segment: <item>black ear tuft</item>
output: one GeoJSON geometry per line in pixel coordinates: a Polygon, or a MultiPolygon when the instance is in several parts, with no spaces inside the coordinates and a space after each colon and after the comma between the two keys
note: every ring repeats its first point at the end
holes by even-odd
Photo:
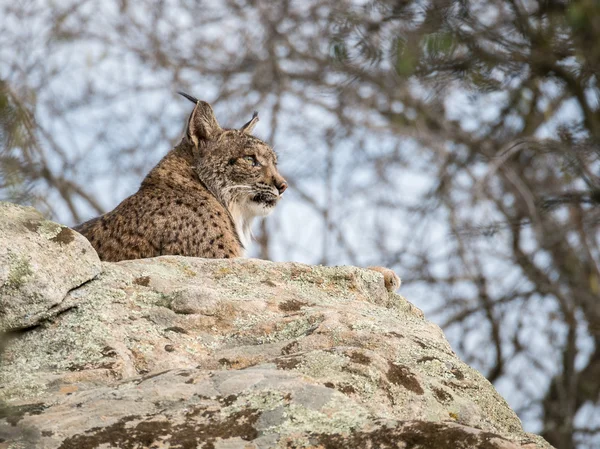
{"type": "Polygon", "coordinates": [[[181,91],[177,91],[177,93],[184,97],[195,104],[198,103],[199,100],[192,96],[186,93],[181,91]]]}

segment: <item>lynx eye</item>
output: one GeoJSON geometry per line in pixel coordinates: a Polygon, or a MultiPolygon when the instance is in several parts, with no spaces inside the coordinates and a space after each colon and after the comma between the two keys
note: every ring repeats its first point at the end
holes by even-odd
{"type": "Polygon", "coordinates": [[[244,156],[243,159],[244,160],[252,164],[253,167],[258,167],[261,165],[258,161],[255,156],[244,156]]]}

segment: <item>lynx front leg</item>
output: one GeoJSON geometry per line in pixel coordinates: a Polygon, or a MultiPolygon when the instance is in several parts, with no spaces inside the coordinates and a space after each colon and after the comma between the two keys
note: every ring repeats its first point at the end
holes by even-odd
{"type": "Polygon", "coordinates": [[[379,272],[383,275],[384,279],[385,286],[388,291],[393,292],[399,289],[401,285],[401,280],[396,274],[393,270],[384,267],[374,266],[370,266],[372,267],[367,267],[367,269],[379,272]]]}

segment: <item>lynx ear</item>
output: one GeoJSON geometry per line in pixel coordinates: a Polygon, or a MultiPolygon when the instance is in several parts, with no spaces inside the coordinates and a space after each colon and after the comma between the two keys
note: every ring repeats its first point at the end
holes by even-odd
{"type": "Polygon", "coordinates": [[[182,92],[178,92],[178,93],[196,104],[196,105],[189,118],[187,126],[187,136],[197,145],[200,140],[213,140],[222,130],[217,121],[212,108],[209,104],[196,98],[182,92]]]}
{"type": "Polygon", "coordinates": [[[209,104],[203,101],[198,101],[190,117],[188,125],[188,132],[193,141],[196,143],[201,140],[213,140],[222,131],[217,121],[212,108],[209,104]]]}
{"type": "Polygon", "coordinates": [[[251,120],[245,124],[239,130],[245,133],[250,134],[258,122],[259,120],[257,111],[254,111],[251,120]]]}

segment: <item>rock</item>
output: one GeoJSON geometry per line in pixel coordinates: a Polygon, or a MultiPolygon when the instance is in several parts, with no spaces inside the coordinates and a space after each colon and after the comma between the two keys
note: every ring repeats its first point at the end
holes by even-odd
{"type": "Polygon", "coordinates": [[[22,207],[8,203],[0,202],[0,331],[23,329],[36,325],[47,316],[59,313],[64,309],[62,302],[69,291],[94,278],[100,271],[100,260],[90,244],[85,238],[67,227],[45,220],[40,213],[32,208],[22,207]]]}
{"type": "Polygon", "coordinates": [[[324,449],[401,447],[402,442],[412,442],[411,448],[447,449],[515,449],[524,446],[497,435],[450,421],[398,420],[376,417],[349,396],[294,371],[279,371],[268,365],[229,371],[175,370],[121,382],[115,387],[102,387],[84,392],[69,392],[61,398],[54,398],[51,404],[32,404],[24,408],[13,407],[5,423],[0,420],[0,434],[38,448],[74,449],[103,447],[112,448],[168,448],[232,448],[315,447],[324,449]]]}
{"type": "Polygon", "coordinates": [[[13,335],[5,344],[0,374],[0,448],[108,448],[269,448],[273,447],[368,448],[392,447],[433,448],[551,448],[542,438],[525,433],[517,416],[484,377],[457,358],[438,327],[424,319],[422,312],[399,295],[387,291],[382,274],[353,267],[326,267],[245,259],[215,260],[166,256],[157,258],[103,264],[100,276],[69,292],[62,302],[77,305],[56,316],[47,316],[38,326],[13,335]]]}

